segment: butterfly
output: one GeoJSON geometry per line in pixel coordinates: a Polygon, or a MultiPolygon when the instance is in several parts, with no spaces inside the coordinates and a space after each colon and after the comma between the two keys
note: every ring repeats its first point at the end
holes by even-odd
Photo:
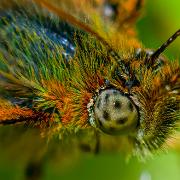
{"type": "Polygon", "coordinates": [[[78,141],[83,149],[92,149],[97,152],[102,149],[127,151],[143,157],[165,147],[167,141],[176,132],[180,118],[180,67],[178,61],[171,62],[161,54],[180,34],[180,29],[168,39],[161,47],[154,51],[144,48],[136,37],[134,28],[143,0],[113,1],[95,1],[91,4],[84,1],[56,1],[50,2],[43,0],[25,1],[12,0],[8,2],[2,1],[0,11],[0,108],[0,125],[24,125],[30,128],[37,128],[44,139],[51,139],[56,135],[63,141],[77,137],[78,141]]]}

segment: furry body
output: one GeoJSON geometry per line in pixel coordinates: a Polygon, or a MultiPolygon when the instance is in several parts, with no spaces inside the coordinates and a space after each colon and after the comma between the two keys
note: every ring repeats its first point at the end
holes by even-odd
{"type": "MultiPolygon", "coordinates": [[[[167,61],[163,61],[159,57],[152,67],[148,66],[146,50],[142,50],[140,54],[137,53],[139,48],[143,49],[138,41],[126,34],[124,30],[120,30],[116,33],[110,31],[107,41],[119,55],[120,60],[108,52],[107,47],[95,37],[65,22],[46,10],[41,10],[33,3],[27,11],[21,4],[16,4],[0,14],[0,38],[1,42],[0,49],[0,87],[1,97],[0,124],[24,123],[39,127],[43,132],[58,133],[63,134],[65,130],[75,133],[79,130],[87,131],[87,136],[92,133],[98,131],[98,127],[93,127],[91,123],[94,114],[94,102],[102,89],[110,88],[114,88],[127,95],[134,103],[138,109],[139,117],[139,122],[135,132],[129,132],[125,139],[127,146],[132,145],[137,152],[143,155],[162,147],[166,141],[173,133],[180,118],[180,68],[178,62],[171,63],[167,61]]],[[[118,142],[121,137],[107,137],[102,133],[103,144],[111,145],[111,139],[118,142]]],[[[104,28],[96,31],[103,33],[104,28]]],[[[117,143],[117,146],[123,146],[123,144],[117,143]]]]}

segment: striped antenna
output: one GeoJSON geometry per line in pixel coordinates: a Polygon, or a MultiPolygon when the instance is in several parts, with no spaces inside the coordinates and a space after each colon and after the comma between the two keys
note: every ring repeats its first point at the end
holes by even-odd
{"type": "Polygon", "coordinates": [[[155,60],[159,57],[162,52],[164,52],[167,47],[179,36],[180,36],[180,29],[174,33],[165,43],[161,46],[149,57],[150,63],[152,66],[154,64],[155,60]]]}

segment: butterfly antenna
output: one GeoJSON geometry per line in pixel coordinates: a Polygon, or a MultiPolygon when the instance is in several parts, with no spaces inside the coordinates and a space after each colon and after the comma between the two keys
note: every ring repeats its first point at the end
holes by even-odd
{"type": "Polygon", "coordinates": [[[82,22],[73,16],[66,12],[62,9],[55,6],[51,3],[46,1],[47,0],[35,0],[33,1],[40,5],[54,13],[63,20],[85,31],[86,32],[90,33],[92,35],[103,44],[105,45],[108,51],[108,54],[112,56],[116,61],[120,61],[119,62],[122,67],[122,69],[126,75],[129,75],[125,72],[125,68],[123,64],[124,63],[120,63],[121,57],[119,55],[106,40],[95,31],[89,26],[86,24],[82,22]]]}
{"type": "Polygon", "coordinates": [[[99,34],[86,24],[81,22],[81,21],[76,18],[63,10],[62,9],[55,6],[51,3],[50,3],[45,0],[34,0],[36,3],[42,6],[51,11],[57,15],[62,19],[67,22],[85,31],[89,33],[95,37],[103,43],[108,49],[108,50],[112,51],[112,49],[108,42],[101,36],[99,34]]]}
{"type": "Polygon", "coordinates": [[[155,60],[159,57],[162,52],[164,52],[167,47],[179,36],[180,36],[180,29],[174,33],[165,43],[161,46],[149,57],[150,63],[151,65],[154,64],[155,60]]]}

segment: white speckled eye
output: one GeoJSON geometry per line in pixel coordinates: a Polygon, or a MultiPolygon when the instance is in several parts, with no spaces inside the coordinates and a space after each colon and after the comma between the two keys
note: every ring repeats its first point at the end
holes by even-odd
{"type": "Polygon", "coordinates": [[[136,129],[138,122],[138,113],[137,109],[131,100],[127,96],[123,95],[120,91],[113,89],[109,89],[102,91],[98,97],[95,103],[94,113],[95,117],[95,121],[98,127],[104,132],[108,134],[128,134],[132,132],[132,131],[136,129]]]}

